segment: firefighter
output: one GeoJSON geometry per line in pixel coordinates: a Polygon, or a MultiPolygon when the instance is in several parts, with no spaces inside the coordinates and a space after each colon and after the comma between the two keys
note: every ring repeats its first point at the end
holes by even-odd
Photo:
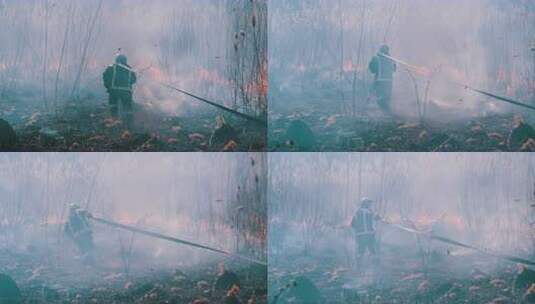
{"type": "Polygon", "coordinates": [[[351,222],[351,226],[355,234],[355,238],[357,253],[357,267],[359,267],[362,259],[367,251],[373,256],[375,261],[377,261],[376,222],[381,218],[372,211],[373,200],[367,198],[363,198],[358,209],[354,215],[351,222]]]}
{"type": "Polygon", "coordinates": [[[65,232],[68,237],[71,238],[82,255],[83,260],[88,263],[93,263],[93,247],[94,249],[92,230],[88,219],[88,215],[87,211],[82,210],[79,206],[75,204],[71,204],[69,208],[69,217],[67,223],[65,223],[65,232]]]}
{"type": "Polygon", "coordinates": [[[390,48],[386,45],[382,45],[377,55],[373,57],[369,64],[369,69],[372,74],[374,74],[374,78],[373,91],[378,100],[378,105],[385,114],[392,115],[391,108],[391,102],[393,83],[393,75],[396,71],[396,64],[390,59],[384,56],[390,56],[390,48]]]}
{"type": "Polygon", "coordinates": [[[113,119],[119,118],[119,106],[121,106],[126,124],[130,126],[133,114],[133,86],[136,82],[136,74],[127,63],[127,57],[122,54],[116,55],[115,63],[107,67],[103,75],[103,79],[104,85],[109,95],[109,103],[111,115],[113,119]]]}

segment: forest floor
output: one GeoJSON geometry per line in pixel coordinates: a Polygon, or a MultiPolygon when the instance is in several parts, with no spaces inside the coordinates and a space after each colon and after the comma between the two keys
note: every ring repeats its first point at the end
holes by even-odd
{"type": "Polygon", "coordinates": [[[127,129],[121,120],[111,118],[107,105],[88,102],[69,103],[56,113],[48,113],[38,110],[33,106],[12,102],[0,103],[0,117],[12,125],[17,135],[18,145],[12,150],[19,151],[71,151],[75,152],[88,151],[222,151],[263,151],[265,147],[265,128],[239,119],[234,120],[225,125],[231,128],[218,129],[216,120],[217,114],[214,110],[183,117],[168,116],[138,105],[135,109],[133,126],[127,129]]]}
{"type": "Polygon", "coordinates": [[[361,272],[339,259],[326,255],[322,256],[306,254],[279,258],[270,258],[268,286],[270,303],[275,303],[274,299],[279,293],[278,304],[293,303],[370,303],[378,304],[389,303],[454,303],[484,303],[497,304],[520,303],[535,303],[534,283],[531,287],[522,286],[518,277],[518,266],[510,263],[503,263],[495,259],[475,254],[459,256],[442,255],[434,257],[434,261],[429,260],[424,264],[421,257],[406,255],[398,251],[382,254],[376,268],[370,258],[364,260],[361,272]],[[311,295],[322,300],[317,302],[311,298],[306,298],[311,295]]]}
{"type": "Polygon", "coordinates": [[[475,118],[445,122],[431,121],[422,124],[416,119],[411,119],[399,117],[393,118],[387,117],[381,113],[365,113],[356,116],[342,115],[334,108],[312,102],[305,107],[290,110],[272,109],[269,115],[268,151],[375,151],[380,152],[399,151],[432,152],[464,151],[468,152],[485,151],[535,151],[535,133],[530,125],[528,134],[520,134],[521,142],[510,144],[510,138],[514,129],[513,124],[514,119],[513,114],[497,114],[475,118]]]}
{"type": "Polygon", "coordinates": [[[197,304],[218,303],[247,303],[251,298],[255,299],[252,303],[260,304],[267,302],[266,276],[267,268],[258,266],[244,266],[231,261],[225,264],[225,268],[238,276],[240,289],[233,289],[232,295],[227,296],[228,291],[216,288],[221,277],[219,273],[220,262],[212,262],[195,267],[184,267],[166,270],[148,270],[143,273],[127,275],[123,272],[96,268],[88,266],[78,271],[64,267],[51,267],[41,261],[37,261],[34,256],[12,253],[0,250],[0,263],[2,271],[14,279],[22,295],[22,303],[71,303],[75,304],[90,303],[193,303],[197,304]]]}

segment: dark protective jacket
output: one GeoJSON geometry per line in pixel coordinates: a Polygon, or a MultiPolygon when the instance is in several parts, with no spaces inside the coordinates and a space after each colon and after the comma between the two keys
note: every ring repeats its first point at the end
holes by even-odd
{"type": "Polygon", "coordinates": [[[65,231],[67,235],[76,241],[81,241],[83,242],[92,238],[92,232],[90,224],[87,218],[78,212],[74,212],[69,215],[68,221],[65,225],[65,231]]]}
{"type": "Polygon", "coordinates": [[[375,222],[376,216],[371,210],[367,208],[361,207],[357,211],[353,217],[351,224],[353,229],[357,235],[371,234],[375,233],[375,222]]]}
{"type": "Polygon", "coordinates": [[[66,234],[70,237],[75,244],[82,255],[85,262],[90,263],[94,263],[93,256],[94,247],[93,240],[93,236],[91,227],[89,222],[88,213],[80,210],[70,211],[68,221],[65,225],[64,229],[66,234]]]}
{"type": "Polygon", "coordinates": [[[379,55],[374,56],[369,64],[369,69],[371,73],[375,75],[375,81],[392,81],[393,77],[393,73],[395,72],[397,68],[395,63],[391,60],[378,54],[379,55]]]}
{"type": "Polygon", "coordinates": [[[108,92],[119,91],[125,91],[132,92],[132,86],[137,82],[136,73],[132,71],[130,66],[126,65],[114,64],[109,66],[108,66],[103,74],[103,79],[104,85],[108,92]]]}

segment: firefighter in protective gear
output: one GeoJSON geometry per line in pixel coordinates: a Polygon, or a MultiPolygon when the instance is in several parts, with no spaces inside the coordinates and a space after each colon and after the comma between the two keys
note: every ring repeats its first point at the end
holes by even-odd
{"type": "Polygon", "coordinates": [[[351,226],[355,234],[355,239],[357,247],[357,263],[360,263],[360,259],[364,256],[367,250],[372,256],[376,256],[377,252],[376,231],[376,221],[380,220],[379,216],[373,213],[371,209],[373,203],[372,199],[364,198],[361,202],[360,206],[354,215],[351,222],[351,226]]]}
{"type": "Polygon", "coordinates": [[[126,55],[120,54],[116,56],[115,64],[108,66],[103,74],[103,79],[104,85],[109,95],[109,103],[111,115],[114,118],[118,118],[119,114],[119,104],[124,112],[125,120],[128,126],[131,123],[133,114],[133,86],[136,82],[136,74],[128,64],[126,55]]]}
{"type": "Polygon", "coordinates": [[[378,99],[378,105],[384,113],[391,115],[391,102],[393,83],[393,75],[396,71],[397,68],[395,62],[384,56],[390,56],[390,51],[388,45],[383,45],[376,56],[374,56],[369,64],[369,69],[372,74],[374,74],[374,81],[373,88],[375,95],[378,99]]]}
{"type": "Polygon", "coordinates": [[[82,255],[83,260],[89,263],[93,263],[93,250],[94,246],[93,241],[92,230],[88,219],[88,215],[87,211],[83,210],[76,204],[71,204],[69,208],[69,216],[68,220],[65,224],[64,230],[67,236],[72,239],[78,249],[82,255]]]}

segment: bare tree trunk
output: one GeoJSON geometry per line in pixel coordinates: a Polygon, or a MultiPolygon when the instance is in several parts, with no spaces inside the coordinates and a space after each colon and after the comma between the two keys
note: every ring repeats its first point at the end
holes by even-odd
{"type": "Polygon", "coordinates": [[[346,112],[345,98],[344,89],[344,60],[345,56],[344,49],[344,18],[342,0],[339,0],[339,6],[340,38],[340,70],[339,81],[341,100],[342,108],[342,112],[346,112]]]}
{"type": "Polygon", "coordinates": [[[68,15],[65,27],[64,36],[62,45],[61,49],[57,72],[56,74],[54,94],[54,106],[57,110],[58,96],[58,92],[59,80],[63,63],[64,58],[68,40],[68,37],[69,29],[72,25],[74,19],[73,16],[74,9],[73,8],[73,2],[70,2],[70,4],[68,10],[68,15]]]}
{"type": "Polygon", "coordinates": [[[45,106],[45,107],[48,111],[47,89],[46,91],[47,77],[47,69],[48,61],[47,63],[48,53],[48,29],[49,9],[49,5],[48,0],[45,0],[44,5],[45,14],[44,17],[45,18],[44,23],[44,39],[43,62],[42,80],[43,92],[43,99],[45,106]]]}
{"type": "Polygon", "coordinates": [[[83,47],[81,59],[79,67],[73,86],[71,93],[71,99],[74,98],[77,89],[78,89],[82,73],[86,64],[88,50],[92,39],[93,33],[96,23],[101,11],[102,7],[103,0],[100,0],[97,8],[88,28],[88,33],[83,47]]]}

